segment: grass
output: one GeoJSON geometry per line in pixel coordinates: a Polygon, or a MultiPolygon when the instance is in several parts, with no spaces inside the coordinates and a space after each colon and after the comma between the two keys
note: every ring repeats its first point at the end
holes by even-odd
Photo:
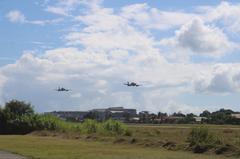
{"type": "MultiPolygon", "coordinates": [[[[160,125],[132,124],[127,126],[127,128],[131,133],[130,137],[121,133],[123,127],[111,121],[104,124],[100,130],[100,133],[95,133],[95,127],[96,123],[90,122],[84,123],[86,124],[84,130],[91,130],[92,133],[89,134],[83,131],[51,132],[48,131],[36,132],[31,135],[21,136],[0,136],[0,149],[32,157],[38,159],[93,159],[95,158],[102,159],[177,159],[181,158],[188,159],[230,159],[239,158],[240,138],[240,126],[224,125],[204,125],[208,128],[209,132],[221,140],[223,147],[219,147],[219,154],[225,149],[231,148],[231,151],[224,151],[224,154],[220,155],[215,155],[215,150],[206,152],[203,154],[195,154],[185,148],[190,144],[186,142],[189,135],[193,128],[200,125],[160,125]],[[103,133],[101,133],[106,131],[107,132],[121,132],[114,135],[103,133]],[[233,156],[231,157],[225,157],[227,156],[233,156]]],[[[97,129],[99,129],[99,125],[97,125],[97,129]]]]}
{"type": "MultiPolygon", "coordinates": [[[[172,124],[164,124],[160,125],[142,124],[143,125],[136,124],[132,124],[128,126],[131,132],[132,130],[132,136],[133,136],[140,139],[157,140],[161,139],[162,140],[166,140],[178,143],[186,143],[186,142],[188,135],[194,127],[198,127],[200,125],[184,124],[180,124],[176,125],[172,124]]],[[[239,146],[240,146],[239,141],[238,143],[240,136],[240,126],[232,125],[204,125],[204,127],[208,128],[210,132],[217,136],[223,143],[239,146]]]]}
{"type": "MultiPolygon", "coordinates": [[[[26,135],[24,136],[0,136],[0,149],[3,150],[12,152],[27,156],[36,159],[97,159],[158,159],[227,159],[223,156],[195,154],[189,152],[175,151],[169,151],[158,148],[147,148],[135,145],[121,145],[115,144],[108,142],[89,142],[81,140],[64,139],[56,137],[43,137],[26,135]]],[[[228,157],[228,159],[234,159],[234,157],[228,157]]]]}

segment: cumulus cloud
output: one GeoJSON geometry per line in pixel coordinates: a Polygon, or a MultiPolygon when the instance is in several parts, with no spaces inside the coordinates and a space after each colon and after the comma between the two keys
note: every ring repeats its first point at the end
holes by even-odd
{"type": "MultiPolygon", "coordinates": [[[[81,5],[81,9],[83,9],[85,7],[92,9],[100,8],[99,7],[99,6],[102,2],[102,0],[57,0],[57,2],[53,5],[47,5],[47,8],[46,6],[45,11],[55,14],[65,16],[73,16],[72,13],[73,12],[79,8],[81,5]]],[[[48,4],[47,2],[46,4],[48,4]]]]}
{"type": "Polygon", "coordinates": [[[153,40],[151,36],[143,32],[138,31],[138,29],[130,25],[125,19],[118,15],[116,15],[112,9],[105,8],[101,8],[92,11],[85,15],[76,17],[75,20],[80,22],[87,26],[79,31],[71,32],[65,36],[65,41],[66,39],[68,45],[81,45],[85,47],[100,51],[100,50],[105,51],[110,51],[116,49],[121,49],[131,51],[136,53],[138,51],[147,53],[153,50],[153,46],[154,44],[153,40]]]}
{"type": "Polygon", "coordinates": [[[122,8],[122,12],[121,15],[125,18],[134,23],[142,27],[150,29],[154,29],[165,30],[180,26],[185,23],[189,21],[193,18],[199,16],[193,13],[187,13],[179,11],[163,11],[156,8],[152,8],[145,3],[142,4],[135,4],[126,6],[122,8]]]}
{"type": "Polygon", "coordinates": [[[0,101],[0,108],[1,106],[4,102],[7,102],[5,101],[6,97],[4,96],[4,92],[2,91],[5,83],[7,79],[6,78],[6,77],[1,74],[0,75],[0,98],[1,96],[0,101]]]}
{"type": "Polygon", "coordinates": [[[224,1],[217,6],[215,7],[204,7],[202,10],[202,11],[206,18],[206,21],[221,22],[225,27],[228,31],[235,33],[239,33],[240,31],[240,20],[238,16],[240,13],[240,4],[231,4],[230,2],[224,1]]]}
{"type": "Polygon", "coordinates": [[[185,86],[189,80],[195,73],[190,67],[179,64],[170,64],[165,61],[155,59],[155,55],[151,58],[139,54],[134,56],[135,61],[129,56],[123,61],[110,58],[112,55],[108,53],[101,53],[95,52],[89,53],[88,50],[79,50],[75,48],[62,48],[60,49],[50,50],[39,56],[34,55],[30,53],[26,53],[15,63],[1,68],[1,74],[6,80],[2,90],[8,99],[15,98],[32,102],[36,107],[38,111],[43,111],[59,109],[65,110],[69,109],[84,110],[95,108],[111,106],[118,106],[133,107],[139,110],[147,109],[150,110],[163,110],[160,106],[180,93],[189,90],[185,86]],[[136,89],[126,87],[122,84],[128,80],[134,80],[145,85],[143,86],[136,89]],[[59,86],[63,86],[72,90],[66,93],[60,93],[53,91],[59,86]],[[171,71],[172,74],[166,73],[171,71]]]}
{"type": "Polygon", "coordinates": [[[194,19],[189,23],[185,25],[182,26],[176,33],[175,37],[170,39],[166,39],[162,40],[162,44],[169,44],[175,46],[173,47],[178,47],[189,50],[193,53],[202,55],[206,55],[214,57],[218,57],[230,52],[231,52],[234,47],[234,45],[222,31],[218,28],[214,26],[207,25],[200,19],[194,19]]]}
{"type": "Polygon", "coordinates": [[[23,13],[17,10],[11,10],[13,11],[9,11],[6,15],[6,17],[10,22],[17,23],[24,23],[28,24],[43,25],[57,23],[63,20],[61,18],[49,20],[28,20],[23,13]]]}
{"type": "Polygon", "coordinates": [[[48,6],[46,9],[46,11],[56,14],[67,16],[68,14],[66,10],[66,9],[59,7],[48,6]]]}
{"type": "Polygon", "coordinates": [[[9,12],[8,13],[6,16],[10,22],[13,22],[18,23],[16,22],[24,23],[26,21],[25,17],[23,13],[17,10],[13,10],[9,12]]]}
{"type": "Polygon", "coordinates": [[[195,79],[194,83],[194,87],[196,92],[209,93],[222,94],[238,92],[240,91],[240,75],[239,64],[217,64],[213,66],[212,67],[208,72],[200,72],[200,74],[197,79],[195,79]]]}

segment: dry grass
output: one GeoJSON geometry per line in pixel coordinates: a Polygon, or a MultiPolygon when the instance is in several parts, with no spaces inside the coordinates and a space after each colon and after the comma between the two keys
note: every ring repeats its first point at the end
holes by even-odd
{"type": "Polygon", "coordinates": [[[186,143],[187,137],[192,128],[198,125],[127,125],[132,132],[132,136],[121,136],[97,134],[82,134],[79,132],[50,132],[48,131],[36,132],[30,135],[24,136],[0,136],[0,149],[22,154],[35,158],[42,159],[91,159],[95,158],[102,159],[133,159],[137,158],[152,159],[160,159],[164,158],[171,159],[177,159],[181,158],[188,159],[213,159],[217,158],[221,159],[227,158],[231,159],[235,157],[226,157],[234,154],[236,156],[240,146],[240,126],[220,125],[222,126],[212,125],[206,125],[212,133],[213,133],[223,142],[223,146],[221,146],[217,149],[217,153],[222,154],[223,151],[225,154],[218,156],[215,155],[216,151],[210,151],[203,155],[198,155],[194,154],[188,150],[188,143],[186,143]],[[231,149],[228,154],[224,152],[229,149],[231,149]]]}
{"type": "MultiPolygon", "coordinates": [[[[226,157],[213,155],[197,155],[192,153],[179,151],[169,151],[157,148],[145,148],[140,146],[132,145],[122,145],[103,142],[89,142],[81,140],[63,139],[58,138],[54,137],[46,137],[32,136],[26,135],[28,136],[0,136],[0,149],[20,154],[27,156],[31,158],[40,159],[102,159],[226,159],[226,157]]],[[[228,159],[234,159],[233,157],[228,159]]]]}

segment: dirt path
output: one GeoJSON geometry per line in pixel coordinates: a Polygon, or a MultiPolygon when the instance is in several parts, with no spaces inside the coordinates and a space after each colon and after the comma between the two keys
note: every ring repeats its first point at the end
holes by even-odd
{"type": "Polygon", "coordinates": [[[0,151],[0,159],[28,159],[26,158],[15,154],[7,153],[9,152],[0,151]]]}

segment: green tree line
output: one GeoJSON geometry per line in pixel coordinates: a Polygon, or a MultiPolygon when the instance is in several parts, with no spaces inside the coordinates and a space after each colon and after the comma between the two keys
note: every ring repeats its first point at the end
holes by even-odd
{"type": "Polygon", "coordinates": [[[39,114],[35,113],[32,104],[21,101],[16,100],[12,100],[6,103],[4,107],[0,109],[0,134],[25,134],[29,133],[33,131],[46,130],[54,131],[69,132],[78,132],[90,134],[93,133],[99,133],[109,135],[132,135],[124,124],[118,121],[110,120],[100,123],[94,120],[88,119],[81,123],[76,123],[64,121],[52,115],[46,114],[39,114]]]}

